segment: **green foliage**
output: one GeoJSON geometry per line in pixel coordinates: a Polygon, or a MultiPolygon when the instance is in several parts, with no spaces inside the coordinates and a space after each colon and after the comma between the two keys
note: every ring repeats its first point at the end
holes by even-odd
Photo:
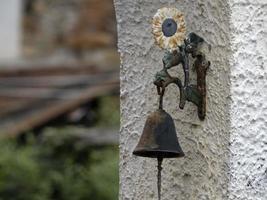
{"type": "Polygon", "coordinates": [[[97,193],[97,191],[102,191],[102,192],[99,197],[99,199],[107,200],[110,199],[118,199],[118,193],[113,191],[118,191],[118,184],[119,180],[118,173],[109,173],[112,172],[116,172],[118,169],[118,160],[116,159],[109,159],[115,156],[112,152],[113,151],[106,150],[104,151],[94,151],[92,154],[92,159],[94,163],[99,163],[97,164],[91,165],[88,176],[85,177],[91,177],[92,180],[94,180],[93,189],[94,189],[94,193],[97,193]],[[101,177],[101,181],[96,181],[100,179],[101,177]],[[101,157],[104,156],[104,159],[101,157]]]}
{"type": "Polygon", "coordinates": [[[48,199],[49,191],[49,184],[46,178],[43,178],[43,174],[42,169],[39,164],[34,158],[38,153],[34,148],[26,147],[17,148],[13,142],[9,141],[1,141],[0,148],[0,200],[39,200],[48,199]]]}
{"type": "Polygon", "coordinates": [[[114,147],[103,147],[98,149],[87,146],[77,147],[77,142],[73,139],[71,135],[59,133],[57,135],[49,134],[44,135],[41,141],[29,140],[26,145],[17,145],[16,141],[10,140],[0,140],[0,200],[90,200],[113,200],[118,199],[118,149],[114,147]]]}
{"type": "Polygon", "coordinates": [[[117,96],[106,96],[100,98],[100,103],[98,112],[99,114],[99,119],[100,119],[98,123],[99,126],[119,126],[120,122],[120,120],[119,97],[117,96]]]}

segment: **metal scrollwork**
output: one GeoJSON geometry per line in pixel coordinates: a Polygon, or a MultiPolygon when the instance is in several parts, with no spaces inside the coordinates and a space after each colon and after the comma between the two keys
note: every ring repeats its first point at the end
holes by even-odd
{"type": "Polygon", "coordinates": [[[165,89],[168,85],[172,83],[178,86],[180,94],[180,101],[179,105],[180,109],[183,109],[187,101],[194,103],[198,108],[198,115],[201,120],[204,120],[206,112],[206,72],[210,65],[210,62],[206,60],[204,53],[199,50],[199,46],[204,42],[203,38],[192,32],[187,37],[182,45],[178,46],[178,48],[172,51],[166,51],[164,56],[162,60],[163,62],[163,69],[156,73],[154,83],[156,85],[158,94],[160,96],[159,101],[159,106],[162,110],[163,97],[165,89]],[[181,64],[182,65],[184,74],[184,83],[177,77],[172,77],[168,72],[168,70],[181,64]],[[190,73],[189,69],[190,67],[189,58],[190,54],[194,61],[192,68],[196,71],[197,75],[197,85],[191,84],[189,79],[190,73]]]}

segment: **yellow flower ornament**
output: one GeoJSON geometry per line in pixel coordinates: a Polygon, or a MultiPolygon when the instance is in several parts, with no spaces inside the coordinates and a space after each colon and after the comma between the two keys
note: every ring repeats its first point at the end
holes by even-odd
{"type": "Polygon", "coordinates": [[[155,42],[160,48],[172,51],[182,44],[185,38],[186,31],[186,27],[183,13],[179,12],[176,8],[168,8],[164,7],[164,8],[159,9],[155,15],[154,15],[152,23],[152,32],[154,36],[155,42]]]}

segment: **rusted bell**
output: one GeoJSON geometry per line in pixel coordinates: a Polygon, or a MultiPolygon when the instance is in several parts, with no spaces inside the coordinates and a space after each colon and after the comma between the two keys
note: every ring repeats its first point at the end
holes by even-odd
{"type": "Polygon", "coordinates": [[[134,150],[133,154],[138,156],[156,158],[169,158],[180,157],[185,156],[178,142],[178,139],[176,133],[174,122],[172,118],[168,113],[161,109],[158,110],[150,114],[147,119],[145,124],[144,129],[138,144],[134,150]]]}

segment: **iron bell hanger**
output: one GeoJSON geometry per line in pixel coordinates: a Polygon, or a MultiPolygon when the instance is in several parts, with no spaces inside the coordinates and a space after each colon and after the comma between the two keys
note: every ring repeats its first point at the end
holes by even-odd
{"type": "Polygon", "coordinates": [[[206,113],[206,72],[210,65],[210,62],[206,60],[205,56],[199,49],[200,45],[205,42],[203,38],[192,32],[186,36],[186,27],[183,13],[182,13],[175,8],[165,8],[159,9],[153,18],[152,27],[152,31],[156,44],[163,49],[167,50],[164,55],[163,60],[163,69],[156,73],[155,78],[153,83],[156,87],[159,98],[159,106],[157,110],[153,112],[147,117],[142,134],[136,147],[132,154],[143,157],[157,158],[158,162],[158,199],[160,200],[161,196],[161,178],[162,162],[164,158],[170,158],[183,157],[184,153],[178,141],[174,121],[170,115],[163,108],[163,99],[166,87],[171,84],[175,84],[178,88],[180,93],[179,109],[183,109],[187,101],[191,102],[197,106],[198,110],[198,116],[200,120],[204,120],[206,113]],[[180,65],[182,66],[184,75],[184,81],[182,82],[178,77],[174,77],[169,74],[167,70],[180,65]],[[189,78],[190,74],[189,73],[190,67],[192,67],[196,70],[197,78],[196,84],[190,84],[189,78]],[[190,55],[193,59],[195,63],[191,66],[189,60],[190,55]]]}

